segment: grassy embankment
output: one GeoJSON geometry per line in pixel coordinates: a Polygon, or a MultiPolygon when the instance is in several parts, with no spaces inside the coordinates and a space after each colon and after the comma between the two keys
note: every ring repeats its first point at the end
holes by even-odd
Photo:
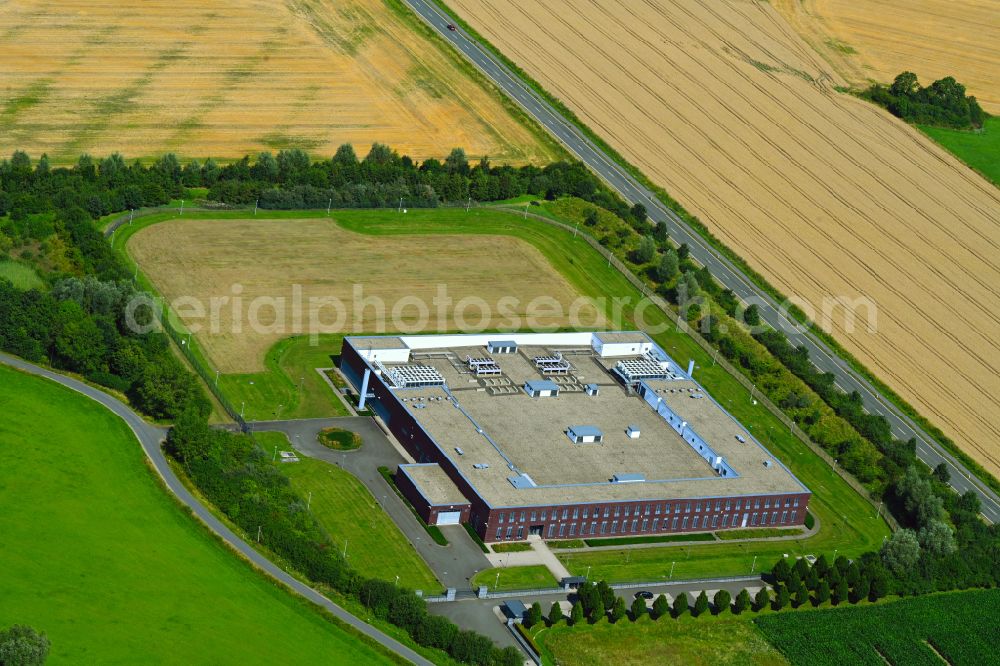
{"type": "Polygon", "coordinates": [[[0,449],[8,453],[0,469],[0,536],[0,626],[23,622],[47,633],[52,643],[51,663],[211,663],[234,662],[315,663],[330,660],[361,663],[391,663],[387,657],[324,618],[317,610],[261,575],[231,553],[167,495],[149,469],[137,440],[124,423],[85,397],[50,382],[0,367],[0,402],[4,413],[0,449]]]}
{"type": "MultiPolygon", "coordinates": [[[[752,401],[743,387],[717,364],[688,334],[677,330],[665,315],[650,307],[644,311],[644,327],[665,350],[681,362],[694,358],[698,378],[721,404],[743,423],[815,493],[809,507],[823,526],[817,535],[793,541],[744,544],[710,544],[635,551],[616,550],[593,553],[572,553],[559,556],[573,573],[583,575],[589,565],[592,579],[625,580],[652,580],[665,578],[675,559],[674,579],[749,573],[757,555],[756,571],[767,568],[782,554],[800,555],[838,552],[850,556],[878,548],[889,529],[866,500],[857,494],[828,466],[786,429],[776,417],[752,401]]],[[[581,237],[538,220],[486,209],[411,210],[405,217],[388,210],[337,211],[332,217],[347,230],[373,235],[444,234],[490,234],[517,237],[534,245],[578,292],[588,296],[608,299],[606,316],[611,316],[611,298],[630,298],[621,321],[610,324],[622,328],[634,327],[634,310],[641,294],[581,237]]],[[[269,212],[269,217],[290,218],[319,215],[315,213],[269,212]]],[[[197,214],[207,218],[241,218],[245,213],[197,214]]],[[[337,349],[323,345],[309,353],[334,354],[337,349]]],[[[295,384],[289,377],[273,377],[269,382],[295,384]]],[[[280,364],[270,365],[268,375],[281,375],[280,364]]],[[[134,226],[150,224],[165,218],[144,218],[134,226]]],[[[323,416],[331,413],[305,413],[301,410],[284,414],[323,416]]],[[[323,387],[329,400],[336,400],[327,387],[323,387]]],[[[116,239],[117,248],[128,238],[116,239]]]]}
{"type": "MultiPolygon", "coordinates": [[[[428,566],[413,548],[389,516],[379,508],[375,499],[364,485],[352,475],[339,467],[322,461],[300,456],[300,462],[282,464],[280,469],[288,477],[299,496],[308,501],[311,512],[339,550],[346,548],[349,564],[365,576],[392,581],[399,575],[399,585],[434,595],[444,589],[428,566]]],[[[276,444],[280,448],[289,449],[288,442],[282,433],[256,433],[258,440],[265,449],[276,444]]]]}

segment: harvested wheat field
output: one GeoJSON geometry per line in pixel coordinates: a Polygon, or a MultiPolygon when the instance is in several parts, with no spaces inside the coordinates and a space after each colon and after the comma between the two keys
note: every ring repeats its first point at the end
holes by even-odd
{"type": "Polygon", "coordinates": [[[1000,219],[1000,192],[916,131],[870,104],[831,89],[840,79],[769,4],[737,0],[666,1],[562,0],[543,4],[529,1],[451,0],[464,18],[564,102],[629,160],[701,218],[714,233],[785,293],[820,311],[825,298],[870,298],[877,306],[877,330],[869,332],[863,321],[851,331],[842,318],[834,318],[829,327],[836,338],[868,367],[994,473],[1000,473],[1000,219]]]}
{"type": "Polygon", "coordinates": [[[902,71],[915,71],[924,86],[947,75],[966,85],[969,94],[975,95],[986,112],[1000,114],[1000,4],[995,0],[774,0],[774,5],[810,45],[817,49],[838,72],[854,85],[865,86],[871,81],[889,82],[902,71]]]}
{"type": "Polygon", "coordinates": [[[525,241],[507,236],[469,235],[427,235],[374,237],[347,231],[328,219],[240,220],[197,219],[164,221],[137,232],[128,242],[128,251],[187,326],[200,325],[194,332],[206,350],[213,365],[226,374],[262,371],[266,351],[276,342],[293,334],[340,333],[423,332],[509,328],[513,317],[526,322],[525,314],[533,300],[540,297],[535,322],[541,327],[569,325],[569,306],[579,295],[536,248],[525,241]],[[212,324],[210,298],[231,298],[218,308],[217,324],[212,324]],[[494,316],[483,319],[479,298],[494,316]],[[427,314],[421,319],[418,303],[426,304],[427,314]],[[242,298],[234,317],[233,297],[242,298]],[[313,300],[321,298],[335,299],[344,305],[313,300]],[[501,297],[517,299],[500,304],[501,297]],[[296,315],[296,299],[303,305],[296,315]]]}
{"type": "Polygon", "coordinates": [[[131,158],[153,156],[170,151],[192,158],[238,158],[257,151],[296,147],[331,156],[340,143],[354,143],[362,156],[372,142],[385,143],[416,158],[440,157],[459,145],[469,154],[514,162],[547,162],[554,148],[509,111],[502,102],[458,57],[413,27],[421,24],[395,0],[292,0],[273,2],[262,0],[155,0],[132,4],[93,0],[13,0],[0,4],[0,151],[24,150],[34,157],[46,152],[56,162],[74,161],[83,151],[100,157],[117,151],[131,158]]]}

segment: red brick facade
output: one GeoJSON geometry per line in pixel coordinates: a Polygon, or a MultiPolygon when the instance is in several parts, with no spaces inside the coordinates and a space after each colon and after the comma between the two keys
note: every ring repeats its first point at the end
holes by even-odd
{"type": "Polygon", "coordinates": [[[431,505],[423,495],[408,474],[400,467],[394,476],[395,483],[402,493],[416,510],[418,514],[428,525],[437,525],[439,513],[461,511],[460,522],[464,523],[469,521],[470,507],[469,503],[439,505],[431,505]]]}

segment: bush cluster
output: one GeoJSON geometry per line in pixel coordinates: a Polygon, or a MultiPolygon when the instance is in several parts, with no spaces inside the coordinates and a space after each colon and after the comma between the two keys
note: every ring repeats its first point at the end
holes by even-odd
{"type": "Polygon", "coordinates": [[[916,75],[911,72],[903,72],[896,77],[891,85],[885,86],[876,83],[863,92],[861,96],[884,107],[894,115],[909,122],[959,129],[980,129],[987,116],[974,96],[967,96],[965,87],[952,77],[945,77],[925,87],[920,86],[916,75]]]}

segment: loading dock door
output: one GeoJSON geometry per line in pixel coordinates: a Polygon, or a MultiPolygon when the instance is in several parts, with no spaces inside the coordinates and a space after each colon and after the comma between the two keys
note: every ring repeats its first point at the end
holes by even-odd
{"type": "Polygon", "coordinates": [[[460,523],[461,513],[460,511],[454,511],[450,512],[442,512],[438,514],[436,525],[456,525],[460,523]]]}

